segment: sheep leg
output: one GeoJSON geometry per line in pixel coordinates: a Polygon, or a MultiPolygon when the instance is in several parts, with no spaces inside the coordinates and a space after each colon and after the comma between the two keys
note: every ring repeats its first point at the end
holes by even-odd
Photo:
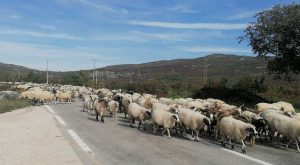
{"type": "Polygon", "coordinates": [[[196,138],[193,140],[197,142],[199,141],[199,136],[198,138],[199,132],[200,131],[195,131],[196,133],[196,138]]]}
{"type": "Polygon", "coordinates": [[[102,114],[101,117],[101,122],[105,123],[104,122],[104,114],[102,114]]]}
{"type": "Polygon", "coordinates": [[[168,133],[168,138],[170,139],[171,138],[170,133],[170,131],[167,127],[166,129],[168,133]]]}
{"type": "Polygon", "coordinates": [[[300,152],[298,141],[298,139],[296,137],[295,139],[298,152],[300,152]]]}
{"type": "Polygon", "coordinates": [[[129,119],[130,121],[130,127],[133,128],[133,124],[132,126],[133,122],[133,118],[129,119]]]}
{"type": "Polygon", "coordinates": [[[97,111],[95,111],[96,113],[96,120],[99,121],[98,119],[98,115],[97,111]]]}
{"type": "Polygon", "coordinates": [[[245,152],[246,147],[243,140],[241,138],[242,148],[242,153],[245,154],[246,154],[246,150],[245,152]]]}
{"type": "Polygon", "coordinates": [[[155,123],[151,124],[153,125],[153,134],[157,134],[156,133],[155,123]]]}
{"type": "Polygon", "coordinates": [[[229,139],[229,145],[231,145],[231,150],[234,150],[234,146],[231,142],[231,138],[227,138],[229,139]]]}
{"type": "Polygon", "coordinates": [[[163,129],[162,133],[162,137],[163,136],[166,130],[167,129],[163,129]]]}
{"type": "Polygon", "coordinates": [[[140,127],[142,123],[140,122],[142,121],[139,121],[138,128],[139,131],[140,129],[140,127]]]}
{"type": "Polygon", "coordinates": [[[146,122],[144,120],[143,125],[144,131],[146,131],[146,127],[145,124],[146,122]]]}

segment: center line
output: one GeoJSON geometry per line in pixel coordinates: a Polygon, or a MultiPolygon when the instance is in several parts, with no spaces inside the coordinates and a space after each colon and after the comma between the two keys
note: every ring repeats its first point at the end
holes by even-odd
{"type": "Polygon", "coordinates": [[[53,112],[53,109],[47,105],[44,106],[48,109],[48,111],[52,113],[52,114],[56,114],[54,110],[53,112]]]}
{"type": "Polygon", "coordinates": [[[56,115],[55,114],[55,118],[59,121],[59,123],[65,126],[67,125],[63,120],[63,119],[56,115]]]}
{"type": "Polygon", "coordinates": [[[69,129],[68,132],[78,145],[80,146],[83,151],[88,152],[92,154],[93,154],[93,153],[89,146],[83,142],[83,141],[73,130],[69,129]]]}
{"type": "Polygon", "coordinates": [[[226,151],[239,156],[244,158],[255,162],[260,164],[267,165],[273,165],[270,163],[268,163],[258,159],[245,155],[231,150],[223,148],[221,148],[221,150],[226,151]]]}

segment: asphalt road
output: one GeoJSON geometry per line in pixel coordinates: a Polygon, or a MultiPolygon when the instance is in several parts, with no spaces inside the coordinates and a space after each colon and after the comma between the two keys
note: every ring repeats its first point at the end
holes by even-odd
{"type": "Polygon", "coordinates": [[[237,143],[234,151],[229,150],[221,146],[220,143],[208,137],[203,137],[200,142],[196,142],[192,141],[187,138],[180,135],[173,135],[171,139],[161,136],[161,134],[153,135],[151,128],[148,125],[146,132],[137,130],[137,128],[130,128],[128,120],[124,119],[121,114],[115,118],[105,117],[105,123],[97,122],[94,116],[89,116],[86,112],[82,112],[82,103],[78,101],[71,104],[65,104],[49,105],[54,112],[62,119],[65,124],[59,124],[63,132],[67,132],[71,128],[91,150],[91,152],[85,151],[75,143],[68,133],[63,133],[70,142],[84,164],[102,164],[106,165],[113,164],[156,164],[172,165],[193,164],[228,164],[232,165],[236,164],[240,165],[257,164],[281,164],[292,165],[299,164],[300,153],[297,153],[295,149],[290,149],[286,150],[284,146],[273,146],[269,143],[265,144],[258,144],[253,147],[249,147],[249,143],[247,143],[247,155],[241,154],[241,148],[237,143]]]}

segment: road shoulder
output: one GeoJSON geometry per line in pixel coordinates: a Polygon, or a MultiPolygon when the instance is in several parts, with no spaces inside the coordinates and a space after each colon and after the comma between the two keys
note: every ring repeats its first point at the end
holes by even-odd
{"type": "Polygon", "coordinates": [[[0,165],[14,165],[20,164],[25,165],[40,164],[51,165],[53,164],[78,165],[82,164],[80,160],[69,143],[64,137],[62,133],[56,124],[54,116],[48,112],[42,105],[38,107],[30,107],[21,109],[6,113],[0,115],[0,165]]]}

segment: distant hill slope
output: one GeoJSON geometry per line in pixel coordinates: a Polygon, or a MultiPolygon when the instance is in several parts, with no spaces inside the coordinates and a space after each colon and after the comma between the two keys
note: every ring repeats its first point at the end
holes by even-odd
{"type": "MultiPolygon", "coordinates": [[[[130,82],[128,81],[136,82],[145,81],[151,79],[172,82],[188,82],[203,83],[204,65],[206,66],[208,79],[213,79],[227,78],[230,80],[235,80],[244,76],[259,76],[266,75],[267,79],[271,80],[270,76],[267,76],[266,71],[266,61],[249,56],[244,56],[228,54],[212,54],[207,56],[193,59],[179,59],[158,61],[140,64],[129,64],[109,66],[97,69],[98,73],[99,81],[114,81],[130,82]]],[[[24,77],[31,71],[31,69],[25,67],[9,64],[0,63],[0,81],[5,81],[4,76],[13,78],[17,76],[19,70],[24,77]]],[[[49,74],[51,79],[58,79],[60,83],[63,77],[75,72],[50,72],[49,74]]],[[[45,74],[44,71],[32,70],[33,71],[40,74],[45,74]]],[[[92,76],[92,70],[87,70],[88,73],[92,76]]]]}
{"type": "Polygon", "coordinates": [[[98,69],[99,75],[102,79],[123,79],[142,80],[151,78],[165,80],[189,80],[191,81],[203,79],[204,65],[208,66],[206,67],[208,78],[214,79],[219,78],[226,77],[230,79],[236,79],[243,76],[248,75],[257,76],[264,75],[266,67],[266,62],[255,57],[245,56],[232,55],[216,54],[206,56],[193,59],[179,59],[164,61],[159,61],[141,64],[134,64],[120,65],[110,66],[98,69]]]}

